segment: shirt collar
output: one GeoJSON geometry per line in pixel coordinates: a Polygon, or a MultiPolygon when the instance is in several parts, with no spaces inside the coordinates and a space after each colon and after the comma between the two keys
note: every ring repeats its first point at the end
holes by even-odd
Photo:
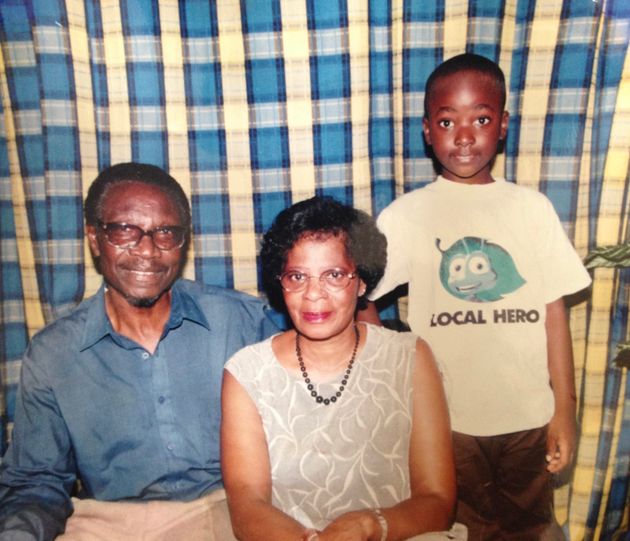
{"type": "Polygon", "coordinates": [[[182,280],[177,280],[172,288],[171,307],[171,314],[167,325],[167,329],[171,329],[180,325],[183,319],[189,320],[210,329],[209,323],[205,315],[197,302],[184,288],[182,280]]]}
{"type": "MultiPolygon", "coordinates": [[[[80,347],[81,351],[89,348],[106,336],[114,334],[115,332],[106,314],[105,307],[105,284],[103,284],[92,298],[87,310],[84,336],[80,347]]],[[[166,335],[168,331],[181,325],[184,319],[189,320],[210,329],[208,320],[195,299],[185,291],[181,284],[181,280],[177,280],[172,287],[171,313],[163,335],[166,335]]]]}

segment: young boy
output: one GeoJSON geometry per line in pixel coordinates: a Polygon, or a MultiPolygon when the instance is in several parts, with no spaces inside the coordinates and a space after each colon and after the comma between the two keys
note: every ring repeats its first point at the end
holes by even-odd
{"type": "Polygon", "coordinates": [[[566,236],[551,203],[540,193],[491,176],[490,171],[499,144],[507,134],[508,114],[504,109],[506,96],[504,75],[496,64],[479,55],[463,54],[444,62],[428,77],[425,98],[424,136],[441,168],[441,175],[430,185],[400,197],[382,212],[377,222],[389,241],[386,275],[371,296],[374,300],[401,284],[409,283],[408,322],[413,332],[428,340],[441,366],[449,400],[455,447],[458,487],[457,520],[469,526],[469,540],[502,539],[537,540],[553,523],[551,473],[557,473],[572,462],[576,442],[574,377],[571,343],[563,296],[586,288],[591,280],[566,236]]]}

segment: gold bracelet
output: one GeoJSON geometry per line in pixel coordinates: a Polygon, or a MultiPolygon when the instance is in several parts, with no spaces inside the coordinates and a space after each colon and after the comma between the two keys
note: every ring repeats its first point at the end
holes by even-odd
{"type": "Polygon", "coordinates": [[[388,533],[388,524],[386,519],[383,515],[380,508],[376,508],[372,510],[381,528],[381,536],[380,541],[386,541],[388,533]]]}

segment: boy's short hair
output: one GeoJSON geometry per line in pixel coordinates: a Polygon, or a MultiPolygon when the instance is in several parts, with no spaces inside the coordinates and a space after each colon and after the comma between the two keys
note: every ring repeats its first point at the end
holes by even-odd
{"type": "Polygon", "coordinates": [[[504,74],[500,67],[494,62],[483,56],[471,53],[463,53],[447,60],[442,63],[432,72],[427,80],[425,88],[424,105],[424,116],[428,118],[429,104],[436,82],[442,78],[460,72],[467,71],[471,71],[486,75],[494,81],[501,95],[501,109],[505,109],[506,97],[506,87],[504,74]]]}

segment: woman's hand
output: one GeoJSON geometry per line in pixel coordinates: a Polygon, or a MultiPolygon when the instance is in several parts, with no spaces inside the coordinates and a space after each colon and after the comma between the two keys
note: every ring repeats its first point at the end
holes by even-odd
{"type": "Polygon", "coordinates": [[[366,510],[345,513],[334,520],[322,531],[319,534],[318,541],[380,541],[382,532],[381,527],[373,511],[366,510]]]}

